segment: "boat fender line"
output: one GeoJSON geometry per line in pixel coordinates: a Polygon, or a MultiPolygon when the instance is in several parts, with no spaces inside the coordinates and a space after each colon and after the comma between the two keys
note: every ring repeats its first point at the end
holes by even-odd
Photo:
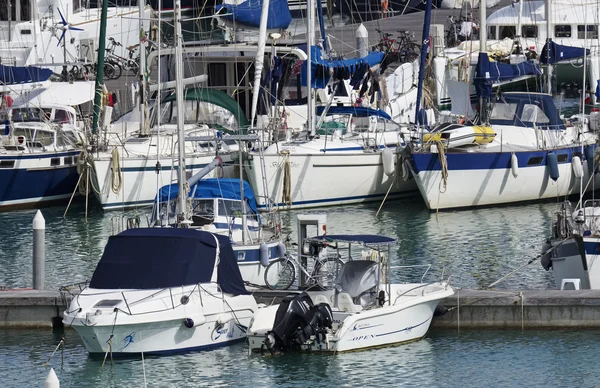
{"type": "Polygon", "coordinates": [[[549,171],[550,177],[552,180],[556,182],[559,177],[559,171],[558,166],[557,157],[555,153],[551,151],[547,155],[546,162],[547,160],[547,166],[549,167],[549,171]]]}
{"type": "Polygon", "coordinates": [[[518,158],[514,152],[513,152],[511,156],[511,169],[513,177],[517,178],[519,173],[518,158]]]}
{"type": "Polygon", "coordinates": [[[185,318],[183,321],[185,327],[190,329],[199,326],[203,325],[206,321],[206,317],[202,315],[195,318],[196,319],[190,318],[185,318]]]}
{"type": "Polygon", "coordinates": [[[291,193],[291,167],[290,156],[289,152],[283,152],[281,153],[284,158],[282,168],[283,166],[283,183],[282,198],[282,202],[288,206],[292,206],[291,193]]]}
{"type": "Polygon", "coordinates": [[[394,153],[391,148],[385,147],[382,151],[381,155],[384,173],[389,177],[390,177],[394,174],[395,170],[394,161],[394,153]]]}
{"type": "Polygon", "coordinates": [[[445,148],[443,142],[439,140],[435,140],[436,147],[437,145],[439,162],[441,167],[441,177],[439,185],[439,189],[440,193],[445,193],[447,188],[448,172],[447,159],[445,153],[445,148]]]}
{"type": "Polygon", "coordinates": [[[222,314],[217,317],[216,324],[220,326],[225,324],[232,320],[233,320],[233,315],[230,313],[224,313],[226,314],[222,314]]]}
{"type": "Polygon", "coordinates": [[[286,248],[285,244],[283,242],[279,242],[278,247],[278,253],[279,257],[285,257],[287,251],[286,248]]]}
{"type": "Polygon", "coordinates": [[[589,145],[584,148],[584,153],[587,163],[589,175],[593,175],[593,171],[595,171],[595,150],[593,145],[589,145]]]}
{"type": "Polygon", "coordinates": [[[118,194],[122,186],[122,179],[120,167],[120,161],[119,152],[116,146],[112,151],[110,169],[111,167],[111,188],[114,194],[118,194]]]}
{"type": "Polygon", "coordinates": [[[583,176],[583,165],[580,157],[578,156],[573,156],[572,161],[572,167],[573,173],[577,179],[581,179],[583,176]]]}
{"type": "Polygon", "coordinates": [[[269,250],[267,244],[263,242],[263,243],[260,244],[259,252],[260,258],[260,262],[263,267],[267,267],[269,264],[269,250]]]}

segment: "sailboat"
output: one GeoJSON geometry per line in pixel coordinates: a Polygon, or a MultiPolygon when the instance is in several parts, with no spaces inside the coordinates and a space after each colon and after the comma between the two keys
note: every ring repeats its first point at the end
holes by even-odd
{"type": "MultiPolygon", "coordinates": [[[[580,181],[587,182],[594,173],[594,156],[597,135],[586,126],[562,121],[550,94],[518,92],[492,94],[492,84],[498,67],[490,61],[487,53],[480,52],[475,78],[475,85],[480,99],[478,116],[461,124],[445,123],[433,128],[418,141],[410,143],[410,167],[420,192],[428,208],[434,210],[510,203],[560,197],[579,193],[583,190],[592,190],[592,186],[581,186],[580,181]]],[[[480,37],[482,47],[486,47],[486,27],[482,22],[480,37]]]]}
{"type": "MultiPolygon", "coordinates": [[[[187,229],[190,220],[186,218],[185,168],[178,169],[180,222],[177,228],[140,228],[130,229],[110,238],[87,288],[75,296],[64,315],[63,322],[73,327],[80,335],[88,351],[93,354],[160,354],[212,348],[245,339],[247,327],[258,307],[254,298],[246,291],[229,238],[206,231],[187,229]]],[[[182,45],[180,0],[175,2],[175,18],[177,101],[183,101],[182,76],[182,45]]],[[[184,167],[184,128],[183,105],[178,103],[179,166],[184,167]]]]}

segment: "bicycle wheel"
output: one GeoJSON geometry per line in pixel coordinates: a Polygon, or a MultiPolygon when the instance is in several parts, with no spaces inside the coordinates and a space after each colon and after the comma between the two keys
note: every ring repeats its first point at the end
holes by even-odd
{"type": "Polygon", "coordinates": [[[115,69],[113,65],[108,63],[107,62],[104,66],[104,76],[109,79],[113,79],[115,75],[115,69]]]}
{"type": "Polygon", "coordinates": [[[117,79],[121,77],[122,73],[122,68],[120,64],[118,63],[114,63],[112,64],[115,70],[114,76],[113,79],[117,79]]]}
{"type": "Polygon", "coordinates": [[[328,258],[322,260],[317,263],[314,270],[314,277],[316,281],[319,286],[325,289],[331,289],[335,284],[336,279],[339,272],[344,264],[344,262],[339,258],[328,257],[328,258]]]}
{"type": "Polygon", "coordinates": [[[295,279],[295,269],[293,264],[287,258],[281,258],[271,262],[266,268],[264,275],[265,284],[272,290],[286,290],[290,288],[295,279]]]}

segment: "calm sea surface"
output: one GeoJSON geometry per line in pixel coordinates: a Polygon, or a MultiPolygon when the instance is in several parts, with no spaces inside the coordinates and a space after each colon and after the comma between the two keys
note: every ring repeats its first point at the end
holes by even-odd
{"type": "MultiPolygon", "coordinates": [[[[61,381],[61,387],[119,387],[144,386],[144,368],[148,386],[163,387],[187,386],[292,387],[361,386],[441,386],[445,387],[486,386],[559,386],[590,387],[600,384],[600,370],[589,366],[600,345],[600,332],[585,331],[467,332],[432,331],[425,340],[396,347],[329,357],[317,355],[248,356],[246,346],[241,344],[213,351],[157,358],[116,360],[114,365],[101,368],[102,361],[89,358],[80,338],[73,330],[67,330],[63,363],[59,352],[50,361],[61,381]]],[[[539,254],[541,244],[548,235],[553,213],[558,206],[557,202],[435,213],[427,211],[421,198],[387,202],[377,218],[378,203],[312,210],[327,213],[328,233],[376,233],[396,237],[399,243],[392,253],[392,265],[433,264],[429,280],[451,273],[454,286],[477,288],[491,283],[539,254]]],[[[124,214],[104,212],[92,205],[85,223],[83,203],[77,203],[63,220],[64,206],[42,209],[47,225],[46,288],[55,289],[62,285],[89,280],[109,235],[124,214]]],[[[0,379],[2,387],[41,386],[48,371],[43,366],[59,341],[61,334],[46,330],[0,330],[0,379]]],[[[12,287],[31,287],[31,272],[32,226],[34,211],[0,213],[0,285],[12,287]]],[[[553,287],[552,276],[536,262],[499,284],[499,288],[545,289],[553,287]]],[[[284,216],[284,231],[296,240],[296,212],[286,212],[284,216]]],[[[147,209],[137,212],[145,219],[147,209]]]]}

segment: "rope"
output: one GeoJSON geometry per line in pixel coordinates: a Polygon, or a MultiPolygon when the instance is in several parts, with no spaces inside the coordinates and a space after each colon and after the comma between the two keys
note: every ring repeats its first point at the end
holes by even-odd
{"type": "Polygon", "coordinates": [[[282,151],[281,153],[284,157],[283,164],[282,166],[284,171],[283,184],[282,198],[282,202],[290,206],[292,205],[291,194],[291,171],[290,154],[286,151],[282,151]]]}
{"type": "Polygon", "coordinates": [[[439,140],[436,140],[435,143],[438,149],[439,158],[441,167],[441,179],[439,187],[439,193],[445,193],[447,188],[448,171],[447,160],[445,153],[445,150],[443,142],[439,140]]]}
{"type": "Polygon", "coordinates": [[[122,186],[122,178],[120,168],[120,159],[118,150],[115,146],[112,151],[111,160],[111,188],[114,194],[118,194],[122,186]]]}

